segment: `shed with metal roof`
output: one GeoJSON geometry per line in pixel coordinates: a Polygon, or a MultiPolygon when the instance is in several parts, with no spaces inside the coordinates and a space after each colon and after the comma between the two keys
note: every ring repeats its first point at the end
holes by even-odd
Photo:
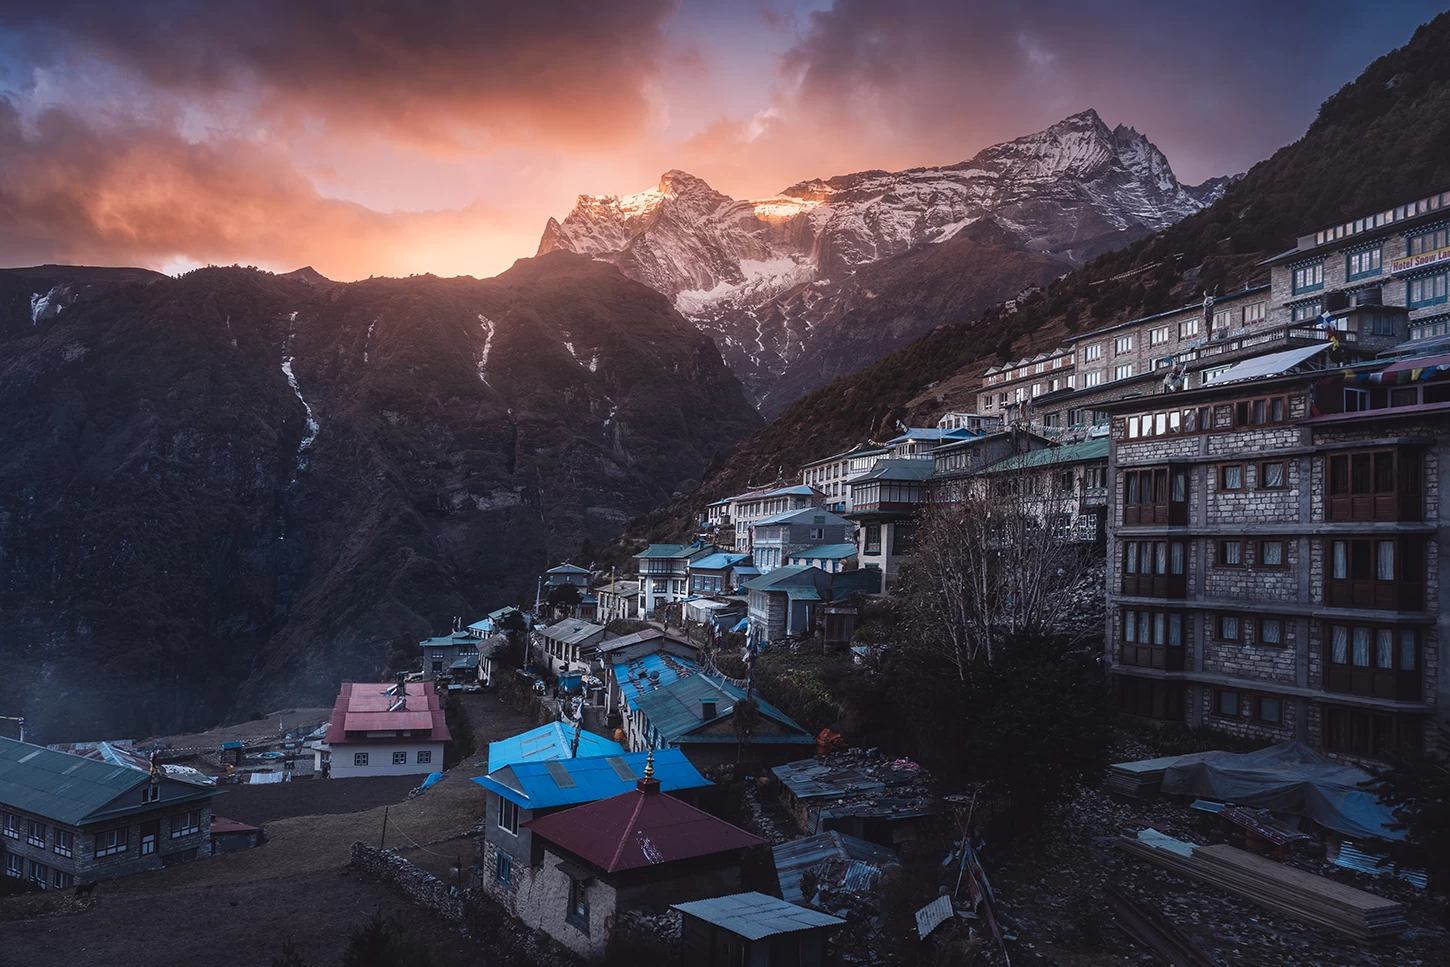
{"type": "Polygon", "coordinates": [[[749,892],[671,905],[682,914],[682,962],[705,964],[718,963],[746,965],[750,967],[816,967],[824,962],[828,931],[844,924],[845,920],[757,892],[749,892]]]}

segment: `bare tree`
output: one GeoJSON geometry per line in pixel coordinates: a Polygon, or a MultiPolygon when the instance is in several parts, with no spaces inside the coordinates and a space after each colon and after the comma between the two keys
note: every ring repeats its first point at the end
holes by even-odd
{"type": "Polygon", "coordinates": [[[971,477],[937,493],[921,514],[910,556],[903,563],[899,597],[916,629],[919,644],[946,659],[964,682],[979,661],[993,663],[1004,641],[1022,635],[1071,631],[1082,623],[1073,621],[1078,589],[1088,581],[1098,562],[1094,544],[1074,539],[1075,490],[1060,483],[1061,468],[1031,467],[1024,458],[1016,468],[971,477]]]}

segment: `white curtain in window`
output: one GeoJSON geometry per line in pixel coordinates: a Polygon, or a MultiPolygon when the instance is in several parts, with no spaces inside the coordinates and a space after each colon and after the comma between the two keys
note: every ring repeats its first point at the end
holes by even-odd
{"type": "Polygon", "coordinates": [[[1358,667],[1369,667],[1369,653],[1370,633],[1368,628],[1356,627],[1353,631],[1353,664],[1358,667]]]}
{"type": "Polygon", "coordinates": [[[1181,575],[1185,573],[1184,546],[1182,542],[1175,542],[1171,544],[1171,573],[1175,575],[1181,575]]]}
{"type": "Polygon", "coordinates": [[[1393,541],[1382,541],[1376,541],[1376,579],[1382,581],[1393,581],[1395,576],[1394,559],[1395,545],[1393,541]]]}
{"type": "Polygon", "coordinates": [[[1381,669],[1390,669],[1394,668],[1393,653],[1393,632],[1387,628],[1375,629],[1375,643],[1376,647],[1375,666],[1381,669]]]}
{"type": "Polygon", "coordinates": [[[1338,664],[1348,664],[1348,627],[1335,625],[1331,629],[1331,662],[1338,664]]]}
{"type": "Polygon", "coordinates": [[[1169,614],[1168,633],[1168,645],[1178,647],[1183,644],[1182,627],[1182,616],[1178,614],[1169,614]]]}
{"type": "Polygon", "coordinates": [[[1157,611],[1154,615],[1154,630],[1153,643],[1157,645],[1161,645],[1165,643],[1165,614],[1157,611]]]}
{"type": "Polygon", "coordinates": [[[1137,642],[1136,633],[1135,612],[1130,611],[1125,612],[1124,625],[1124,637],[1126,642],[1133,643],[1137,642]]]}
{"type": "Polygon", "coordinates": [[[1332,548],[1332,578],[1339,580],[1347,579],[1347,541],[1334,541],[1332,548]]]}

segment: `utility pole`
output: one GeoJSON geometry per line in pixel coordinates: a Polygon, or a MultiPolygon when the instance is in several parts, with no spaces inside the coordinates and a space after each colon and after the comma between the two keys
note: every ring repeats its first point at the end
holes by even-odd
{"type": "Polygon", "coordinates": [[[382,828],[382,832],[380,837],[379,850],[384,849],[388,818],[389,807],[385,807],[385,813],[382,828]]]}

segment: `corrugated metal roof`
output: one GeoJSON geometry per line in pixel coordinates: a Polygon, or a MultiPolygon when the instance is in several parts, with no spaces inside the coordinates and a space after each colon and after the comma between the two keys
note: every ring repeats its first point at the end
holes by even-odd
{"type": "Polygon", "coordinates": [[[850,543],[835,543],[820,545],[789,554],[791,559],[822,559],[835,560],[855,556],[858,550],[857,545],[850,543]]]}
{"type": "Polygon", "coordinates": [[[637,699],[641,696],[657,690],[696,673],[698,669],[693,661],[664,653],[650,653],[627,662],[612,665],[615,679],[628,707],[632,709],[637,708],[637,699]]]}
{"type": "Polygon", "coordinates": [[[876,461],[871,470],[851,480],[852,485],[871,480],[893,480],[920,481],[928,479],[934,472],[935,464],[934,460],[922,458],[916,459],[884,459],[876,461]]]}
{"type": "Polygon", "coordinates": [[[689,566],[691,570],[724,570],[750,558],[750,554],[718,553],[704,557],[692,562],[689,566]]]}
{"type": "MultiPolygon", "coordinates": [[[[744,692],[734,686],[714,680],[703,674],[697,674],[637,697],[636,706],[667,744],[692,740],[700,742],[736,742],[734,733],[687,735],[705,723],[701,708],[701,698],[716,700],[716,719],[730,715],[736,702],[744,697],[744,692]]],[[[814,738],[781,711],[757,696],[756,700],[761,714],[786,728],[789,734],[783,736],[757,733],[750,738],[752,743],[771,744],[781,742],[814,744],[814,738]]]]}
{"type": "Polygon", "coordinates": [[[544,573],[551,574],[588,574],[592,573],[587,569],[566,563],[549,569],[544,573]]]}
{"type": "Polygon", "coordinates": [[[822,508],[805,508],[778,513],[755,521],[753,526],[757,526],[791,523],[806,523],[830,525],[849,525],[848,520],[822,508]]]}
{"type": "MultiPolygon", "coordinates": [[[[570,748],[573,738],[573,731],[560,722],[555,722],[489,744],[489,772],[494,773],[505,766],[520,762],[533,762],[570,757],[570,748]]],[[[623,747],[617,743],[586,730],[580,733],[579,757],[617,755],[625,753],[623,747]]]]}
{"type": "Polygon", "coordinates": [[[665,558],[688,557],[690,553],[699,549],[697,545],[663,544],[651,544],[646,549],[635,556],[641,558],[665,558]]]}
{"type": "Polygon", "coordinates": [[[535,835],[557,845],[607,873],[643,868],[760,845],[766,841],[656,789],[648,791],[639,789],[535,819],[525,824],[535,835]]]}
{"type": "Polygon", "coordinates": [[[804,586],[788,585],[785,589],[790,601],[818,601],[822,600],[820,593],[814,586],[804,586]]]}
{"type": "Polygon", "coordinates": [[[1035,450],[1009,456],[977,471],[981,474],[990,474],[1014,470],[1030,469],[1107,458],[1110,444],[1107,436],[1066,445],[1035,450]]]}
{"type": "MultiPolygon", "coordinates": [[[[116,812],[105,808],[120,796],[149,781],[149,774],[124,764],[117,764],[48,749],[40,746],[0,737],[0,803],[68,825],[80,825],[103,813],[116,812]]],[[[198,792],[206,788],[186,783],[198,792]]]]}
{"type": "Polygon", "coordinates": [[[571,645],[580,643],[595,635],[605,631],[604,626],[596,624],[577,618],[567,618],[557,623],[540,630],[541,635],[552,640],[571,645]]]}
{"type": "Polygon", "coordinates": [[[799,887],[803,874],[828,860],[835,859],[855,861],[879,871],[881,867],[900,862],[894,850],[833,830],[784,843],[775,847],[773,853],[782,896],[792,903],[805,902],[799,887]]]}
{"type": "Polygon", "coordinates": [[[1330,345],[1326,342],[1315,346],[1301,347],[1251,358],[1237,364],[1207,381],[1204,386],[1215,387],[1239,381],[1285,374],[1315,356],[1329,349],[1330,345]]]}
{"type": "Polygon", "coordinates": [[[835,927],[844,924],[844,920],[770,896],[755,892],[750,892],[672,905],[674,909],[707,922],[752,941],[776,935],[826,927],[835,927]]]}
{"type": "MultiPolygon", "coordinates": [[[[474,782],[524,808],[537,809],[576,805],[600,800],[628,792],[644,774],[648,751],[618,755],[549,760],[545,762],[517,762],[504,767],[494,775],[474,778],[474,782]],[[557,772],[567,777],[567,782],[560,782],[557,772]]],[[[665,749],[654,752],[653,775],[665,792],[711,786],[679,749],[665,749]]]]}
{"type": "Polygon", "coordinates": [[[810,583],[799,581],[802,577],[812,571],[824,574],[820,569],[813,566],[803,565],[790,565],[778,568],[747,582],[743,586],[748,590],[765,590],[780,589],[785,585],[793,583],[810,583]]]}

